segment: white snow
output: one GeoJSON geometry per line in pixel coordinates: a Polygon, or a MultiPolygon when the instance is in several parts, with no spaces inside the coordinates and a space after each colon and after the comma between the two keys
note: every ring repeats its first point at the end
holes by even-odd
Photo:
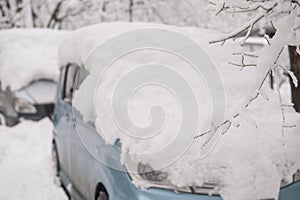
{"type": "Polygon", "coordinates": [[[52,130],[53,126],[51,121],[47,117],[38,122],[28,121],[24,121],[16,126],[11,128],[3,126],[0,126],[0,192],[0,200],[15,200],[19,199],[30,200],[67,200],[67,198],[60,186],[54,184],[54,178],[52,168],[51,152],[52,130]]]}
{"type": "Polygon", "coordinates": [[[59,72],[58,57],[58,50],[62,40],[68,35],[69,31],[61,31],[45,29],[11,29],[9,30],[4,30],[0,31],[0,78],[3,88],[10,86],[11,90],[16,90],[26,85],[34,80],[43,79],[48,79],[57,80],[59,72]]]}
{"type": "MultiPolygon", "coordinates": [[[[234,122],[227,133],[221,137],[219,142],[209,156],[204,159],[200,159],[200,151],[203,144],[201,140],[195,140],[190,148],[183,156],[170,166],[162,170],[169,173],[168,181],[179,187],[195,185],[201,186],[204,182],[218,183],[219,192],[225,200],[248,200],[268,198],[277,198],[280,187],[281,179],[290,180],[292,176],[300,166],[300,157],[298,149],[300,141],[297,127],[282,131],[282,117],[279,97],[276,91],[270,89],[267,80],[262,88],[263,94],[256,99],[248,108],[244,108],[248,101],[257,91],[258,84],[263,72],[260,68],[250,67],[243,70],[228,64],[228,61],[240,62],[232,53],[243,52],[240,47],[228,41],[224,46],[214,45],[208,45],[207,41],[212,40],[217,34],[193,28],[186,28],[166,27],[180,32],[191,38],[202,46],[213,60],[221,76],[224,86],[226,97],[226,118],[230,119],[238,113],[239,117],[234,122]]],[[[86,66],[90,74],[75,94],[74,106],[83,114],[85,119],[94,121],[97,129],[108,143],[113,143],[117,138],[121,138],[123,163],[129,160],[148,162],[147,157],[140,156],[134,157],[125,157],[132,152],[147,153],[159,149],[169,142],[174,136],[173,131],[178,129],[180,113],[176,100],[159,87],[144,87],[142,91],[136,92],[128,102],[128,111],[133,120],[133,124],[144,127],[151,123],[150,110],[152,106],[159,105],[163,107],[168,120],[164,127],[165,131],[148,140],[139,140],[120,133],[119,127],[115,123],[113,114],[111,110],[112,97],[114,88],[122,76],[142,63],[152,62],[166,64],[181,72],[189,80],[200,100],[199,133],[205,132],[210,119],[211,107],[209,96],[202,80],[200,81],[195,78],[195,72],[173,55],[149,50],[144,50],[131,55],[127,55],[111,64],[110,68],[104,74],[100,85],[95,94],[90,91],[95,91],[98,78],[92,75],[97,71],[97,65],[86,66]],[[93,107],[94,96],[96,101],[95,107],[93,107]]],[[[62,47],[61,62],[64,63],[68,61],[83,62],[94,48],[99,44],[112,36],[125,31],[143,27],[165,27],[152,24],[141,24],[113,23],[89,27],[76,32],[62,47]],[[72,53],[69,49],[75,49],[72,53]]],[[[299,125],[300,117],[293,110],[288,110],[286,123],[299,125]]],[[[141,187],[146,187],[150,185],[142,181],[134,183],[141,187]]],[[[275,55],[266,55],[266,58],[273,58],[275,55]]],[[[113,113],[121,116],[121,120],[124,113],[113,113]]]]}

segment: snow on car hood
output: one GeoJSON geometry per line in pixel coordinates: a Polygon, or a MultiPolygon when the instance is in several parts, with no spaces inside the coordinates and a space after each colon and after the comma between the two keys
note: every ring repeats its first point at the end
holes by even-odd
{"type": "MultiPolygon", "coordinates": [[[[227,62],[240,63],[239,57],[233,55],[233,53],[241,53],[242,49],[229,41],[224,46],[214,45],[209,45],[208,41],[219,35],[217,33],[193,28],[183,28],[141,23],[106,23],[79,30],[66,40],[61,48],[60,63],[70,61],[88,65],[83,66],[91,73],[75,93],[73,105],[83,116],[85,120],[94,122],[97,130],[107,143],[113,144],[119,138],[121,142],[121,160],[125,166],[130,161],[148,163],[153,164],[151,160],[131,153],[138,152],[145,155],[163,147],[176,137],[176,132],[181,123],[180,114],[180,103],[171,92],[162,87],[143,85],[143,90],[136,89],[128,100],[128,114],[132,120],[125,133],[120,130],[120,124],[116,123],[116,119],[125,120],[127,113],[123,112],[112,113],[114,91],[125,74],[133,70],[132,66],[140,66],[144,63],[161,63],[173,67],[189,80],[189,83],[195,91],[199,111],[198,116],[199,122],[196,135],[208,130],[211,120],[212,106],[209,92],[204,81],[195,78],[195,73],[188,64],[172,54],[151,49],[140,50],[132,54],[124,55],[116,61],[112,62],[100,79],[94,75],[101,64],[101,60],[94,65],[89,65],[83,61],[96,49],[98,44],[103,44],[114,35],[139,28],[167,28],[181,33],[196,42],[205,50],[212,60],[221,77],[224,88],[226,109],[225,118],[229,118],[235,123],[221,136],[211,152],[205,158],[201,157],[201,150],[204,144],[202,138],[193,140],[191,146],[174,162],[160,170],[168,173],[167,181],[178,187],[200,186],[206,183],[216,183],[216,189],[225,200],[247,200],[271,198],[277,198],[279,192],[281,179],[290,180],[292,176],[300,166],[300,156],[299,147],[300,137],[295,128],[289,129],[282,133],[282,115],[279,96],[266,82],[263,88],[264,95],[257,98],[248,109],[244,109],[243,99],[256,93],[256,80],[259,75],[259,70],[254,67],[241,70],[227,62]],[[158,111],[157,105],[161,106],[167,119],[160,133],[150,138],[138,139],[130,135],[130,131],[133,126],[147,127],[155,118],[153,111],[158,111]],[[238,108],[241,115],[238,120],[231,119],[238,108]]],[[[300,117],[291,109],[286,113],[289,123],[298,125],[300,117]]],[[[142,180],[133,182],[140,187],[149,187],[149,182],[142,180]]]]}
{"type": "Polygon", "coordinates": [[[0,78],[3,88],[10,86],[11,90],[16,90],[24,86],[28,85],[31,81],[41,79],[48,79],[57,80],[59,72],[58,57],[58,50],[62,40],[68,35],[69,31],[61,31],[45,29],[12,29],[8,30],[0,30],[0,78]]]}

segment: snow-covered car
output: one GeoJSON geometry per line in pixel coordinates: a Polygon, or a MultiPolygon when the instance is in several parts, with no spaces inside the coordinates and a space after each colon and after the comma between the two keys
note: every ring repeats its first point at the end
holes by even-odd
{"type": "Polygon", "coordinates": [[[32,82],[29,84],[16,91],[11,91],[9,88],[4,91],[0,91],[0,115],[2,125],[12,126],[17,124],[20,118],[28,119],[33,120],[39,120],[45,117],[51,117],[53,112],[55,95],[56,89],[56,83],[52,80],[47,80],[43,79],[32,82]]]}
{"type": "MultiPolygon", "coordinates": [[[[270,122],[266,117],[261,118],[269,125],[267,132],[260,132],[259,127],[243,126],[238,125],[231,133],[225,134],[230,136],[235,135],[230,143],[223,146],[230,148],[227,153],[221,152],[221,156],[217,156],[216,164],[222,161],[227,165],[232,156],[238,167],[227,176],[222,171],[228,167],[223,165],[219,167],[208,165],[212,170],[202,174],[198,170],[206,163],[198,157],[198,152],[191,151],[184,152],[188,155],[186,159],[180,158],[184,161],[170,171],[153,170],[152,165],[139,163],[136,167],[137,171],[130,171],[125,161],[128,149],[122,150],[126,143],[117,132],[121,132],[118,128],[112,129],[111,123],[103,124],[111,130],[106,132],[97,126],[95,110],[101,103],[104,104],[97,117],[109,118],[104,108],[110,108],[111,104],[106,99],[102,102],[98,102],[96,97],[104,97],[95,95],[92,81],[93,75],[97,72],[97,68],[92,68],[87,67],[84,59],[94,51],[95,47],[118,33],[127,30],[134,30],[144,26],[125,23],[114,23],[108,24],[104,23],[76,31],[62,44],[60,52],[60,63],[61,69],[58,83],[53,120],[54,125],[53,134],[53,157],[56,173],[60,178],[62,187],[66,190],[70,197],[76,199],[101,200],[145,199],[150,200],[162,199],[167,200],[223,200],[217,188],[225,186],[213,181],[211,177],[218,175],[221,181],[227,181],[234,186],[232,190],[226,191],[230,195],[235,192],[243,199],[244,194],[242,189],[249,191],[248,195],[253,195],[252,190],[256,192],[260,187],[262,193],[269,188],[264,185],[255,185],[254,180],[266,180],[265,184],[269,183],[279,189],[267,194],[265,199],[298,200],[300,195],[300,184],[299,173],[280,186],[281,177],[276,177],[274,184],[269,173],[273,165],[269,165],[267,158],[264,153],[257,154],[259,148],[249,141],[258,141],[257,137],[264,136],[264,140],[270,136],[273,140],[273,131],[269,130],[276,125],[274,121],[270,122]],[[201,180],[206,174],[211,182],[200,182],[198,186],[193,181],[188,182],[187,179],[192,180],[197,177],[201,180]],[[175,181],[182,181],[176,186],[168,179],[173,175],[175,181]],[[248,177],[249,174],[245,174],[244,168],[249,168],[254,177],[248,177]],[[255,164],[266,164],[267,169],[256,168],[255,164]],[[114,134],[118,135],[111,142],[107,138],[114,134]],[[91,98],[86,101],[77,101],[81,94],[84,99],[91,98]],[[251,151],[256,152],[253,156],[245,156],[251,151]],[[247,159],[244,165],[240,165],[242,159],[247,159]],[[238,148],[244,148],[245,141],[247,145],[243,152],[238,148]],[[256,135],[252,137],[257,132],[261,135],[256,135]],[[251,186],[250,191],[246,186],[251,186]],[[197,158],[192,161],[194,155],[197,158]],[[250,135],[250,139],[246,138],[250,135]]],[[[229,77],[224,84],[231,84],[232,88],[242,87],[232,91],[232,96],[240,91],[245,92],[244,84],[241,86],[235,82],[249,82],[248,77],[252,78],[248,71],[247,76],[241,77],[235,76],[234,81],[229,77]]],[[[203,33],[195,29],[183,29],[197,39],[212,35],[210,33],[203,33]]],[[[243,73],[234,68],[229,69],[227,60],[219,62],[216,58],[216,63],[225,63],[222,72],[229,74],[234,73],[243,73]]],[[[264,116],[270,114],[268,109],[274,109],[271,104],[268,108],[266,102],[260,101],[258,105],[264,116]]],[[[233,53],[211,48],[209,45],[207,48],[214,54],[225,57],[233,53]]],[[[96,84],[108,86],[114,84],[117,80],[106,77],[96,84]]],[[[136,143],[129,140],[128,148],[132,148],[136,143]]],[[[128,63],[123,61],[119,66],[126,68],[128,63]]],[[[139,146],[140,150],[147,148],[148,144],[139,146]]],[[[116,69],[115,74],[122,76],[121,71],[116,69]]],[[[274,156],[274,147],[272,142],[271,151],[274,156]]],[[[206,39],[201,44],[208,45],[206,39]]],[[[102,62],[103,57],[97,60],[95,56],[96,61],[102,62]]],[[[105,55],[110,52],[100,52],[105,55]]],[[[195,146],[197,151],[201,146],[195,146]]],[[[271,174],[276,172],[275,167],[271,174]]],[[[113,46],[112,51],[118,46],[113,46]]],[[[150,27],[147,23],[144,27],[150,27]]],[[[201,104],[205,103],[203,98],[201,104]]],[[[237,100],[241,97],[237,95],[237,100]]],[[[267,145],[262,144],[263,148],[267,145]]]]}
{"type": "Polygon", "coordinates": [[[59,73],[59,68],[57,67],[58,59],[58,53],[59,46],[64,38],[68,35],[68,31],[62,31],[43,29],[13,29],[9,30],[0,30],[0,79],[2,87],[0,94],[0,117],[2,123],[11,126],[16,124],[21,117],[28,119],[36,120],[52,115],[56,83],[59,73]]]}
{"type": "Polygon", "coordinates": [[[37,80],[32,82],[28,85],[20,89],[14,93],[16,99],[15,102],[15,109],[18,113],[19,117],[23,117],[27,119],[35,120],[39,120],[45,117],[51,117],[53,112],[55,95],[56,89],[56,82],[52,80],[40,79],[42,80],[37,80]]]}

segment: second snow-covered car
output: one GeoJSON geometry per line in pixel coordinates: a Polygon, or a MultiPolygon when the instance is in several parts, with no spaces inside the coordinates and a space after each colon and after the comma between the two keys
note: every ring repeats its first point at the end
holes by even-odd
{"type": "Polygon", "coordinates": [[[22,88],[15,91],[11,91],[9,87],[4,90],[0,89],[0,124],[3,125],[12,126],[17,124],[21,118],[33,120],[39,120],[45,117],[51,117],[53,113],[54,103],[56,88],[56,83],[52,80],[41,79],[32,82],[22,88]]]}
{"type": "Polygon", "coordinates": [[[14,93],[15,97],[15,109],[18,114],[18,116],[27,119],[35,120],[39,120],[45,117],[51,117],[53,113],[54,103],[56,88],[56,84],[53,80],[41,79],[32,82],[28,85],[20,89],[14,93]]]}

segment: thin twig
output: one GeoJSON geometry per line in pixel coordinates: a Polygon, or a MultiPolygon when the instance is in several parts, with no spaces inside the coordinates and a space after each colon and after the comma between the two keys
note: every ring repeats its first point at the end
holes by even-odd
{"type": "Polygon", "coordinates": [[[281,55],[283,51],[284,47],[282,47],[278,55],[277,56],[275,61],[274,62],[274,66],[278,61],[278,60],[281,55]]]}
{"type": "Polygon", "coordinates": [[[268,36],[268,34],[267,36],[265,33],[264,38],[267,42],[269,46],[271,46],[268,36]]]}
{"type": "Polygon", "coordinates": [[[220,13],[225,9],[225,2],[223,2],[221,9],[218,10],[215,15],[216,16],[220,13]]]}
{"type": "Polygon", "coordinates": [[[241,67],[241,70],[246,67],[255,67],[258,65],[254,64],[243,64],[245,63],[240,64],[229,62],[227,63],[230,64],[234,66],[241,67]]]}
{"type": "Polygon", "coordinates": [[[288,107],[293,107],[295,105],[293,104],[284,104],[281,106],[288,107]]]}
{"type": "Polygon", "coordinates": [[[242,44],[244,44],[249,37],[252,31],[254,24],[250,24],[252,25],[249,27],[246,35],[243,39],[242,44]]]}
{"type": "MultiPolygon", "coordinates": [[[[234,63],[232,62],[228,62],[228,64],[230,64],[234,66],[237,66],[241,68],[240,70],[241,70],[246,67],[254,67],[257,65],[255,64],[245,64],[244,59],[245,61],[245,54],[239,54],[243,57],[242,58],[241,64],[234,63]]],[[[235,55],[239,55],[237,54],[232,54],[235,55]]]]}
{"type": "Polygon", "coordinates": [[[233,55],[242,55],[250,57],[258,58],[258,56],[253,54],[245,53],[233,53],[233,55]]]}
{"type": "Polygon", "coordinates": [[[270,19],[270,23],[272,27],[275,31],[276,33],[277,30],[274,25],[273,21],[271,20],[270,19]]]}
{"type": "Polygon", "coordinates": [[[216,4],[214,2],[210,1],[209,0],[209,4],[216,6],[216,4]]]}
{"type": "Polygon", "coordinates": [[[230,122],[231,123],[229,120],[227,120],[225,121],[219,125],[217,126],[213,129],[205,132],[201,134],[194,137],[194,139],[196,139],[200,137],[202,137],[210,133],[215,132],[224,125],[230,122]]]}
{"type": "Polygon", "coordinates": [[[283,105],[280,91],[277,87],[278,96],[279,96],[280,105],[282,116],[282,130],[283,144],[285,147],[285,139],[284,130],[284,126],[286,119],[283,106],[281,105],[283,105]]]}
{"type": "Polygon", "coordinates": [[[297,126],[295,125],[285,125],[282,127],[287,128],[295,128],[297,126]]]}

